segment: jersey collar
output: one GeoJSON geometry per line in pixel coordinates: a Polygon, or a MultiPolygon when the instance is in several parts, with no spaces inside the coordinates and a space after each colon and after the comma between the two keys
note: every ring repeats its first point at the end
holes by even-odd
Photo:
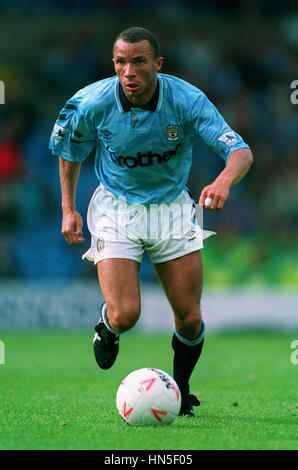
{"type": "MultiPolygon", "coordinates": [[[[129,112],[132,108],[140,106],[134,106],[126,97],[123,91],[118,76],[115,82],[115,96],[116,102],[120,112],[129,112]]],[[[158,80],[157,87],[152,98],[151,98],[150,102],[145,105],[140,109],[149,110],[155,112],[160,110],[163,96],[163,83],[161,77],[158,76],[158,80]]]]}

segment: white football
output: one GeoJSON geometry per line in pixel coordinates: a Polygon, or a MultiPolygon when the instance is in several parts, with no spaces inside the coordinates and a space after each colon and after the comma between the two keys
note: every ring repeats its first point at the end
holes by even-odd
{"type": "Polygon", "coordinates": [[[167,373],[162,370],[154,368],[142,368],[132,372],[122,380],[118,389],[116,399],[116,403],[119,413],[128,424],[145,426],[152,425],[160,425],[171,424],[175,419],[180,411],[181,401],[181,397],[179,387],[173,378],[167,373]]]}

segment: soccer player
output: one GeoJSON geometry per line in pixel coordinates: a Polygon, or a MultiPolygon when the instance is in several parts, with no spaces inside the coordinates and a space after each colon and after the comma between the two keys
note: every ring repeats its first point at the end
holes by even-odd
{"type": "Polygon", "coordinates": [[[212,183],[202,189],[199,200],[201,206],[209,210],[221,210],[228,197],[230,188],[244,177],[253,161],[252,154],[248,146],[238,134],[230,128],[218,111],[201,90],[178,78],[160,72],[163,62],[158,41],[152,33],[141,27],[132,27],[118,34],[113,46],[113,61],[116,75],[96,82],[80,90],[65,104],[55,124],[50,141],[50,149],[59,159],[63,217],[62,232],[69,245],[83,243],[82,218],[76,209],[75,198],[81,164],[90,154],[95,157],[95,171],[100,183],[89,204],[87,222],[91,237],[91,245],[84,257],[96,263],[100,286],[104,297],[93,343],[95,358],[100,368],[109,369],[115,361],[119,350],[119,336],[134,326],[140,315],[139,267],[145,249],[151,259],[173,311],[175,328],[172,339],[173,358],[173,376],[180,388],[182,399],[180,416],[196,416],[192,407],[200,404],[198,399],[190,393],[190,378],[203,349],[205,330],[200,308],[203,271],[200,251],[203,247],[203,238],[209,235],[202,231],[195,216],[195,205],[185,185],[191,168],[193,141],[197,135],[226,162],[225,168],[212,183]],[[206,198],[211,198],[211,205],[205,205],[206,198]]]}

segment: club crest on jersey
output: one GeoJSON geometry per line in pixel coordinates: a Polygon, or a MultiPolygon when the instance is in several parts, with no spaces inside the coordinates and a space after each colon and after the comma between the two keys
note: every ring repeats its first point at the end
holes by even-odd
{"type": "Polygon", "coordinates": [[[178,125],[168,125],[164,130],[164,135],[167,140],[171,142],[177,141],[180,137],[181,135],[181,131],[178,125]]]}
{"type": "Polygon", "coordinates": [[[105,241],[103,240],[105,239],[99,238],[96,243],[97,250],[99,253],[102,252],[105,246],[105,241]]]}
{"type": "Polygon", "coordinates": [[[232,131],[222,134],[218,139],[219,141],[223,142],[229,147],[235,143],[237,139],[236,138],[235,133],[232,131]]]}
{"type": "Polygon", "coordinates": [[[52,136],[54,140],[54,144],[55,146],[59,144],[64,138],[65,136],[69,131],[69,130],[60,125],[56,123],[54,127],[52,136]]]}

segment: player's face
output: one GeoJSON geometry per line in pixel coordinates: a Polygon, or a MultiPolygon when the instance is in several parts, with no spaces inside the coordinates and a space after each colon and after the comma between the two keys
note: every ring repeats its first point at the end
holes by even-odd
{"type": "Polygon", "coordinates": [[[119,38],[114,47],[114,55],[113,59],[115,70],[118,76],[125,94],[128,99],[134,104],[143,105],[149,101],[154,93],[157,83],[157,73],[161,68],[163,61],[162,57],[155,59],[152,51],[150,47],[150,43],[146,40],[141,41],[137,43],[127,43],[119,38]]]}

